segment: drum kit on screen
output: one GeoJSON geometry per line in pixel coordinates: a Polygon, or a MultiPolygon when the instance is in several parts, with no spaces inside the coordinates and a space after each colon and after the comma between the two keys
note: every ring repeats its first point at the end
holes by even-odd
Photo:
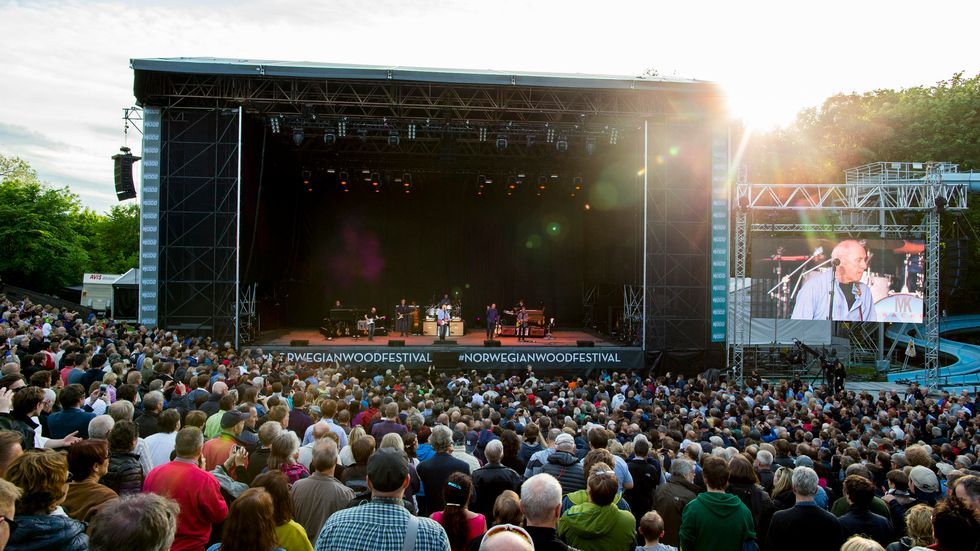
{"type": "MultiPolygon", "coordinates": [[[[892,249],[895,255],[905,255],[899,274],[900,282],[896,283],[894,275],[866,270],[861,279],[871,290],[878,320],[884,322],[921,322],[923,309],[924,269],[924,243],[905,241],[902,246],[892,249]]],[[[831,269],[832,259],[824,254],[824,247],[817,247],[811,255],[784,255],[784,248],[780,246],[773,255],[763,260],[773,263],[773,272],[778,283],[767,293],[776,302],[777,318],[789,318],[794,300],[801,287],[812,278],[817,277],[831,269]],[[789,263],[800,263],[795,269],[784,274],[789,263]]],[[[868,251],[869,266],[874,253],[868,251]]]]}

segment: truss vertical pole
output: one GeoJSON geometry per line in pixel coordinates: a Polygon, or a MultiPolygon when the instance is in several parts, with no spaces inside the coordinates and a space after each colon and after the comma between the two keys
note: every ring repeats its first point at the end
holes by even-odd
{"type": "Polygon", "coordinates": [[[234,339],[236,351],[239,347],[240,331],[241,296],[240,289],[240,253],[241,243],[240,239],[241,233],[241,196],[242,174],[242,140],[243,110],[239,105],[238,112],[237,168],[236,179],[236,208],[235,221],[236,225],[235,248],[235,307],[234,330],[234,339]]]}
{"type": "Polygon", "coordinates": [[[745,303],[745,286],[748,231],[748,224],[749,186],[744,185],[741,175],[735,187],[735,220],[734,253],[735,275],[734,296],[732,300],[733,307],[729,311],[730,318],[731,336],[730,347],[731,351],[729,368],[733,379],[740,385],[743,383],[744,371],[745,326],[748,321],[745,317],[748,310],[745,303]]]}
{"type": "Polygon", "coordinates": [[[647,277],[648,261],[648,236],[649,232],[648,223],[649,196],[648,175],[649,145],[649,120],[644,120],[644,130],[643,173],[643,247],[642,292],[642,313],[641,332],[642,350],[646,353],[647,343],[647,285],[648,281],[647,277]]]}
{"type": "Polygon", "coordinates": [[[926,384],[930,387],[937,387],[940,383],[940,365],[939,350],[940,344],[939,328],[940,321],[939,300],[940,258],[940,215],[938,209],[930,209],[925,216],[926,234],[925,299],[924,310],[926,340],[927,344],[924,356],[925,360],[926,384]]]}

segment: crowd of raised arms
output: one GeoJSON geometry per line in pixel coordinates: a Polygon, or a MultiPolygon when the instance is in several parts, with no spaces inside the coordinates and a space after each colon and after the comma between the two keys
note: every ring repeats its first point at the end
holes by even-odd
{"type": "Polygon", "coordinates": [[[976,395],[930,395],[913,385],[905,393],[838,393],[797,379],[771,382],[750,376],[742,387],[697,376],[602,372],[582,378],[535,375],[531,365],[520,374],[421,371],[291,363],[257,349],[236,350],[228,343],[71,313],[0,295],[2,373],[0,399],[0,549],[294,551],[315,550],[672,550],[810,549],[975,551],[980,533],[980,441],[976,395]]]}

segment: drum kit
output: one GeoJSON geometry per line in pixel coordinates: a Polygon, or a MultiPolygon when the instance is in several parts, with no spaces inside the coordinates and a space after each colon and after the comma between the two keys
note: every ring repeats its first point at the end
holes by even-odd
{"type": "MultiPolygon", "coordinates": [[[[451,314],[451,321],[458,321],[462,320],[462,311],[461,306],[457,304],[458,305],[451,305],[449,309],[451,314]]],[[[426,310],[426,321],[432,321],[437,319],[437,312],[439,309],[439,305],[431,305],[426,310]]]]}
{"type": "MultiPolygon", "coordinates": [[[[923,309],[924,269],[924,243],[905,241],[903,245],[891,250],[897,255],[904,255],[901,271],[901,285],[896,284],[894,275],[866,270],[860,280],[869,287],[874,301],[878,322],[921,322],[923,309]]],[[[808,269],[804,269],[812,262],[823,258],[823,247],[817,247],[812,255],[783,255],[784,247],[778,247],[775,254],[763,260],[774,263],[773,270],[777,283],[767,293],[777,304],[777,318],[788,318],[798,291],[806,282],[829,271],[832,259],[828,258],[808,269]],[[784,263],[801,262],[795,269],[784,275],[784,263]],[[795,276],[796,282],[791,286],[795,276]]],[[[872,255],[869,250],[869,262],[872,255]]]]}

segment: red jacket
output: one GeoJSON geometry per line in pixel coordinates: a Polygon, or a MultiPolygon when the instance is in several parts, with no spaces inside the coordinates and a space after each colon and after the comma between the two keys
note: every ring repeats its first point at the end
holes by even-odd
{"type": "Polygon", "coordinates": [[[170,551],[199,551],[205,547],[210,537],[212,524],[220,523],[227,517],[228,511],[227,505],[220,492],[219,483],[213,475],[201,469],[195,464],[178,459],[154,468],[146,478],[143,487],[143,491],[155,493],[175,500],[180,506],[175,539],[170,551]]]}

